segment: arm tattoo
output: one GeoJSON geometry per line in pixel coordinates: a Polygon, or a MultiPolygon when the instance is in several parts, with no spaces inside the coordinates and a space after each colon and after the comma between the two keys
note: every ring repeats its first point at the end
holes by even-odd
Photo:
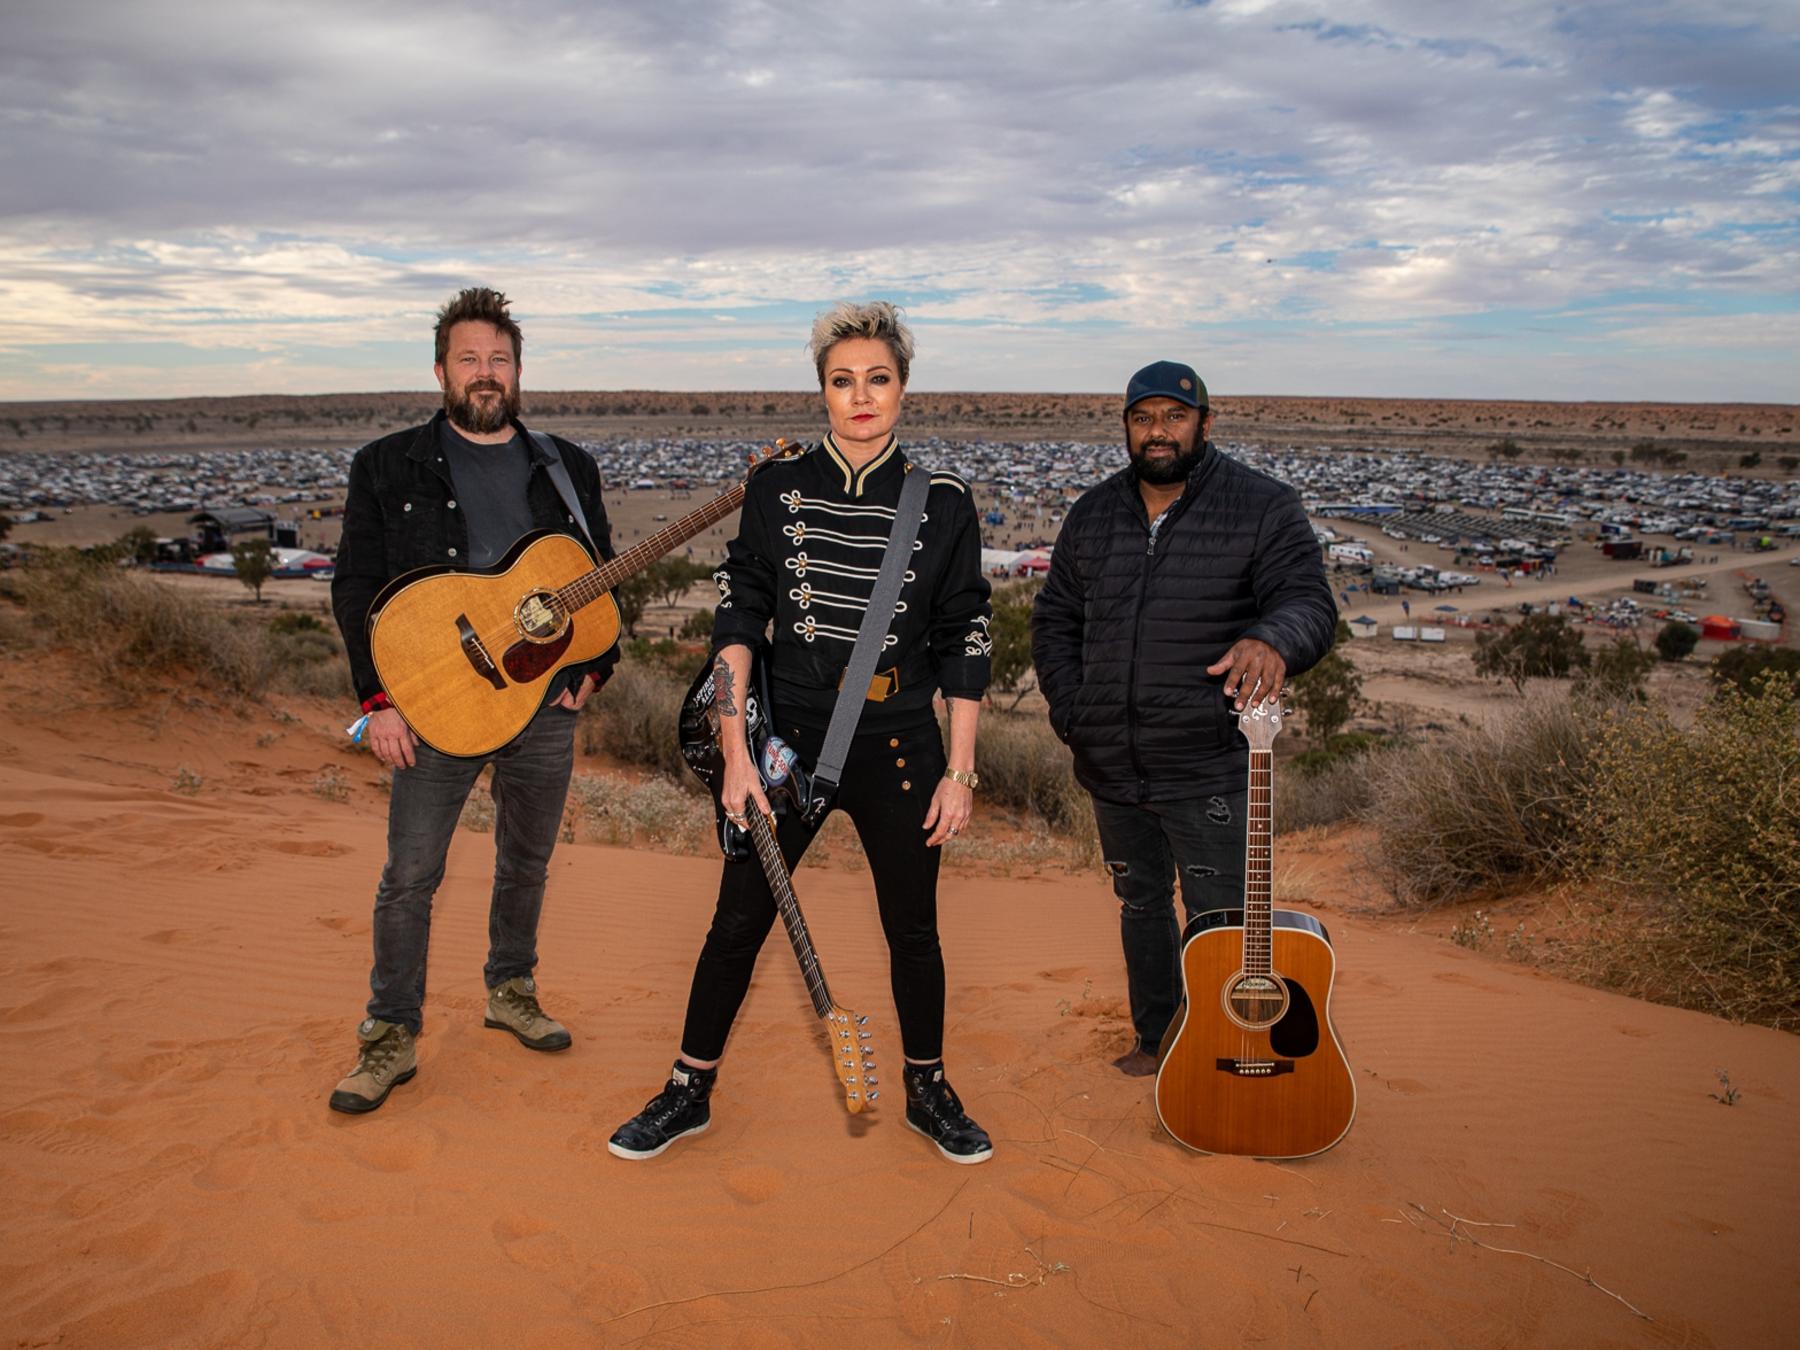
{"type": "Polygon", "coordinates": [[[734,699],[732,670],[722,654],[715,661],[715,700],[723,717],[738,717],[738,711],[734,699]]]}

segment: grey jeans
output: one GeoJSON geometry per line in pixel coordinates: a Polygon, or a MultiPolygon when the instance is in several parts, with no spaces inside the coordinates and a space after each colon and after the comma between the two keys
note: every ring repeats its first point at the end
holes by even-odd
{"type": "Polygon", "coordinates": [[[575,712],[548,706],[514,740],[488,756],[465,758],[445,755],[421,743],[415,750],[415,766],[394,770],[390,800],[387,860],[376,892],[369,1015],[420,1032],[425,987],[432,899],[443,877],[448,849],[468,796],[484,767],[493,764],[495,869],[489,919],[489,951],[483,974],[488,988],[533,971],[537,962],[536,937],[550,858],[559,832],[572,770],[575,712]]]}
{"type": "Polygon", "coordinates": [[[1121,931],[1132,1019],[1143,1048],[1156,1052],[1173,1018],[1181,996],[1180,929],[1172,903],[1177,876],[1188,921],[1207,910],[1241,907],[1245,872],[1245,789],[1214,796],[1132,805],[1095,798],[1093,802],[1104,862],[1121,906],[1121,931]]]}

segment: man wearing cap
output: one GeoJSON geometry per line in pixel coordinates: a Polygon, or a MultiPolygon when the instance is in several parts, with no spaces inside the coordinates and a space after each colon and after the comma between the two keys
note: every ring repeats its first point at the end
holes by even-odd
{"type": "Polygon", "coordinates": [[[1103,856],[1121,907],[1121,931],[1136,1044],[1114,1063],[1129,1075],[1150,1075],[1180,999],[1179,938],[1172,896],[1177,875],[1188,919],[1208,909],[1241,907],[1244,872],[1247,743],[1236,728],[1236,714],[1252,700],[1276,699],[1287,680],[1313,666],[1332,646],[1337,616],[1318,545],[1295,490],[1223,454],[1208,439],[1212,418],[1205,386],[1190,366],[1161,360],[1135,373],[1126,390],[1124,417],[1129,464],[1079,498],[1065,520],[1032,615],[1032,657],[1054,730],[1073,750],[1076,777],[1092,796],[1103,856]]]}

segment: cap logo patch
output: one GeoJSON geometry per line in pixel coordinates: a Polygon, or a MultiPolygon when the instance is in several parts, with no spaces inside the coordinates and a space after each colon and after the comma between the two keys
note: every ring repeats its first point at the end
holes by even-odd
{"type": "Polygon", "coordinates": [[[1185,391],[1192,389],[1192,382],[1188,379],[1184,377],[1179,380],[1179,387],[1185,391]]]}

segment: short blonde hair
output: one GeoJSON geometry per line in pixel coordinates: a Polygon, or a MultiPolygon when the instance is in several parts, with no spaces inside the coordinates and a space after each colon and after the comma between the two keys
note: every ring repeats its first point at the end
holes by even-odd
{"type": "Polygon", "coordinates": [[[900,309],[887,301],[873,301],[861,304],[845,301],[816,316],[808,346],[814,359],[820,384],[824,387],[827,356],[834,346],[844,340],[862,338],[880,340],[888,347],[899,379],[903,386],[907,383],[914,345],[910,328],[902,321],[900,309]]]}

